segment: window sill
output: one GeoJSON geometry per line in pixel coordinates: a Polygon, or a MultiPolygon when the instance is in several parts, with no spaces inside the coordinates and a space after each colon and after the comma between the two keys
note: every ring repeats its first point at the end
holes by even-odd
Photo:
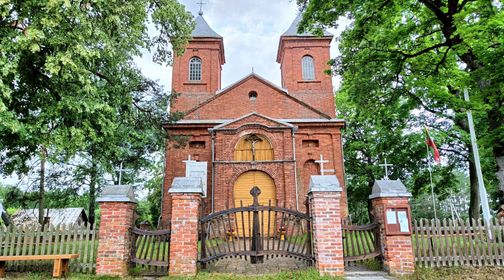
{"type": "Polygon", "coordinates": [[[187,85],[207,85],[207,83],[199,81],[188,81],[190,82],[185,82],[182,84],[187,85]]]}
{"type": "Polygon", "coordinates": [[[300,80],[302,81],[297,81],[297,83],[321,83],[321,81],[319,80],[300,80]]]}

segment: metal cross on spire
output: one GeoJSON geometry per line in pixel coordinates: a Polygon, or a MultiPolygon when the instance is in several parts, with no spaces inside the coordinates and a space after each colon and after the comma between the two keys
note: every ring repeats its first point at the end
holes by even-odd
{"type": "Polygon", "coordinates": [[[388,167],[390,166],[394,166],[391,164],[387,164],[387,160],[385,157],[384,162],[384,164],[380,164],[378,165],[384,167],[385,171],[385,177],[384,175],[383,179],[388,180],[389,180],[388,173],[388,167]]]}
{"type": "Polygon", "coordinates": [[[319,161],[318,159],[315,163],[319,163],[320,165],[320,169],[321,175],[324,175],[325,172],[334,172],[334,170],[332,169],[324,169],[324,163],[328,163],[330,161],[323,159],[323,155],[321,153],[319,161]]]}
{"type": "Polygon", "coordinates": [[[207,3],[203,2],[203,0],[200,0],[200,1],[196,3],[196,4],[200,5],[200,9],[198,13],[201,17],[203,14],[203,13],[202,9],[204,4],[205,4],[207,3]]]}

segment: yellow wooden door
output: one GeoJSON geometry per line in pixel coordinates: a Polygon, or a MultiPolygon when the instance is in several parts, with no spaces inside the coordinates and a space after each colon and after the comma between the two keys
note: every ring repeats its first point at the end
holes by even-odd
{"type": "MultiPolygon", "coordinates": [[[[259,171],[249,171],[239,176],[234,185],[234,195],[235,207],[248,206],[253,205],[253,198],[249,191],[255,186],[256,186],[262,191],[258,198],[259,205],[268,206],[271,200],[271,206],[276,206],[276,192],[275,185],[271,177],[266,173],[259,171]]],[[[238,212],[236,216],[238,231],[239,236],[249,236],[252,232],[252,214],[245,212],[244,213],[238,212]]],[[[270,234],[272,234],[273,226],[273,216],[268,219],[266,211],[264,214],[259,213],[260,223],[262,226],[262,216],[264,216],[264,227],[268,229],[268,220],[270,223],[270,234]]]]}

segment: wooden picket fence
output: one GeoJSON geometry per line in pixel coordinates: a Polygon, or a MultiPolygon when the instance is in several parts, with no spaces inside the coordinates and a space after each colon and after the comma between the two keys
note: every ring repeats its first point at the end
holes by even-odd
{"type": "Polygon", "coordinates": [[[472,220],[471,224],[469,220],[453,220],[449,219],[439,220],[433,220],[422,219],[413,221],[413,244],[416,264],[424,267],[467,266],[504,265],[504,226],[499,224],[497,220],[491,220],[488,225],[484,225],[481,220],[472,220]],[[488,232],[492,233],[490,239],[488,232]]]}
{"type": "MultiPolygon", "coordinates": [[[[96,253],[98,244],[97,239],[97,230],[88,225],[82,225],[60,226],[47,226],[44,230],[39,226],[27,226],[17,227],[11,226],[7,227],[3,226],[0,227],[0,256],[36,255],[63,254],[70,254],[74,253],[79,254],[79,258],[70,261],[70,267],[71,271],[86,273],[94,273],[96,265],[96,253]]],[[[48,270],[52,270],[52,261],[12,261],[7,263],[7,270],[21,272],[25,271],[48,270]]]]}

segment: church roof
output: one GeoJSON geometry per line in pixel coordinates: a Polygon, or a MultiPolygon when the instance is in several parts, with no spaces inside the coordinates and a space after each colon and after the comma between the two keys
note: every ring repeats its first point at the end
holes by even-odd
{"type": "Polygon", "coordinates": [[[208,24],[205,20],[202,15],[202,13],[200,13],[195,19],[196,26],[191,35],[192,35],[193,38],[201,37],[208,38],[222,38],[222,36],[221,36],[214,31],[208,24]]]}
{"type": "MultiPolygon", "coordinates": [[[[317,36],[311,33],[306,32],[302,33],[298,33],[298,29],[299,23],[300,23],[302,18],[301,14],[298,14],[290,26],[282,35],[283,36],[290,36],[309,37],[317,37],[317,36]]],[[[323,36],[325,37],[328,36],[332,36],[334,35],[324,30],[323,36]]]]}

